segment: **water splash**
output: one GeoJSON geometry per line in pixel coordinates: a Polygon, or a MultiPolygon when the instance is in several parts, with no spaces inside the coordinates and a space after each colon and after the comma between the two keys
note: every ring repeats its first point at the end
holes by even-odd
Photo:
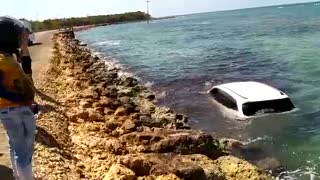
{"type": "Polygon", "coordinates": [[[94,45],[99,46],[107,45],[112,46],[117,46],[121,44],[121,41],[119,40],[106,40],[108,41],[103,41],[95,43],[94,45]]]}
{"type": "Polygon", "coordinates": [[[249,138],[248,140],[243,142],[243,145],[249,145],[257,142],[264,141],[271,141],[272,139],[273,138],[268,136],[264,136],[262,137],[258,137],[253,139],[249,138]]]}

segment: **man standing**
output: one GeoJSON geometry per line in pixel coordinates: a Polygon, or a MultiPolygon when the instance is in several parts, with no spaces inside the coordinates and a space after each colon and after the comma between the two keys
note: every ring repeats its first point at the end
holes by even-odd
{"type": "Polygon", "coordinates": [[[32,170],[32,158],[34,150],[34,141],[35,137],[36,121],[33,113],[29,107],[33,103],[35,94],[33,84],[23,71],[16,58],[13,54],[16,53],[18,48],[21,48],[22,57],[28,56],[28,40],[26,39],[25,30],[22,24],[16,19],[8,17],[0,17],[0,119],[7,133],[9,139],[11,159],[15,178],[21,180],[34,180],[34,176],[32,170]]]}

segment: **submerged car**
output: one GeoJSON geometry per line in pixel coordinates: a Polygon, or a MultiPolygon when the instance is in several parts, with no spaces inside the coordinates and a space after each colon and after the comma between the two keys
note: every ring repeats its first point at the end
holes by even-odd
{"type": "Polygon", "coordinates": [[[247,118],[253,116],[260,115],[266,113],[279,113],[291,111],[295,108],[292,102],[289,97],[283,92],[279,90],[268,85],[257,82],[236,82],[234,83],[229,83],[215,86],[207,92],[213,97],[213,99],[217,102],[227,108],[235,111],[239,117],[247,118]]]}

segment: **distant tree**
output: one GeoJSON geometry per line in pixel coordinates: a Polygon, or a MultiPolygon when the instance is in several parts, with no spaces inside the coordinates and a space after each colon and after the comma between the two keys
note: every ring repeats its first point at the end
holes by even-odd
{"type": "Polygon", "coordinates": [[[151,16],[143,12],[139,11],[137,12],[132,12],[120,14],[108,15],[91,16],[85,17],[79,17],[75,18],[75,17],[70,18],[58,19],[49,19],[42,21],[31,21],[34,31],[40,31],[57,29],[70,27],[79,26],[89,25],[110,24],[127,22],[138,21],[143,21],[151,18],[151,16]]]}

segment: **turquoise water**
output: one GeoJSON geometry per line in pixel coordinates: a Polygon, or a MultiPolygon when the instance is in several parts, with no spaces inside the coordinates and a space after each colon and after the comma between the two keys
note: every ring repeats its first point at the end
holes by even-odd
{"type": "Polygon", "coordinates": [[[116,58],[124,68],[136,74],[145,82],[152,82],[152,89],[162,97],[158,103],[175,108],[178,112],[186,113],[190,118],[190,123],[193,127],[204,130],[215,135],[242,139],[262,148],[263,152],[260,158],[275,157],[289,170],[292,179],[307,179],[320,177],[320,32],[320,3],[310,3],[309,4],[239,10],[182,16],[176,18],[154,21],[148,25],[143,22],[102,27],[78,33],[77,36],[102,55],[116,58]],[[239,121],[226,115],[213,105],[210,97],[203,93],[215,84],[248,80],[253,80],[266,83],[284,91],[290,96],[298,109],[292,113],[267,116],[246,121],[239,121]]]}

